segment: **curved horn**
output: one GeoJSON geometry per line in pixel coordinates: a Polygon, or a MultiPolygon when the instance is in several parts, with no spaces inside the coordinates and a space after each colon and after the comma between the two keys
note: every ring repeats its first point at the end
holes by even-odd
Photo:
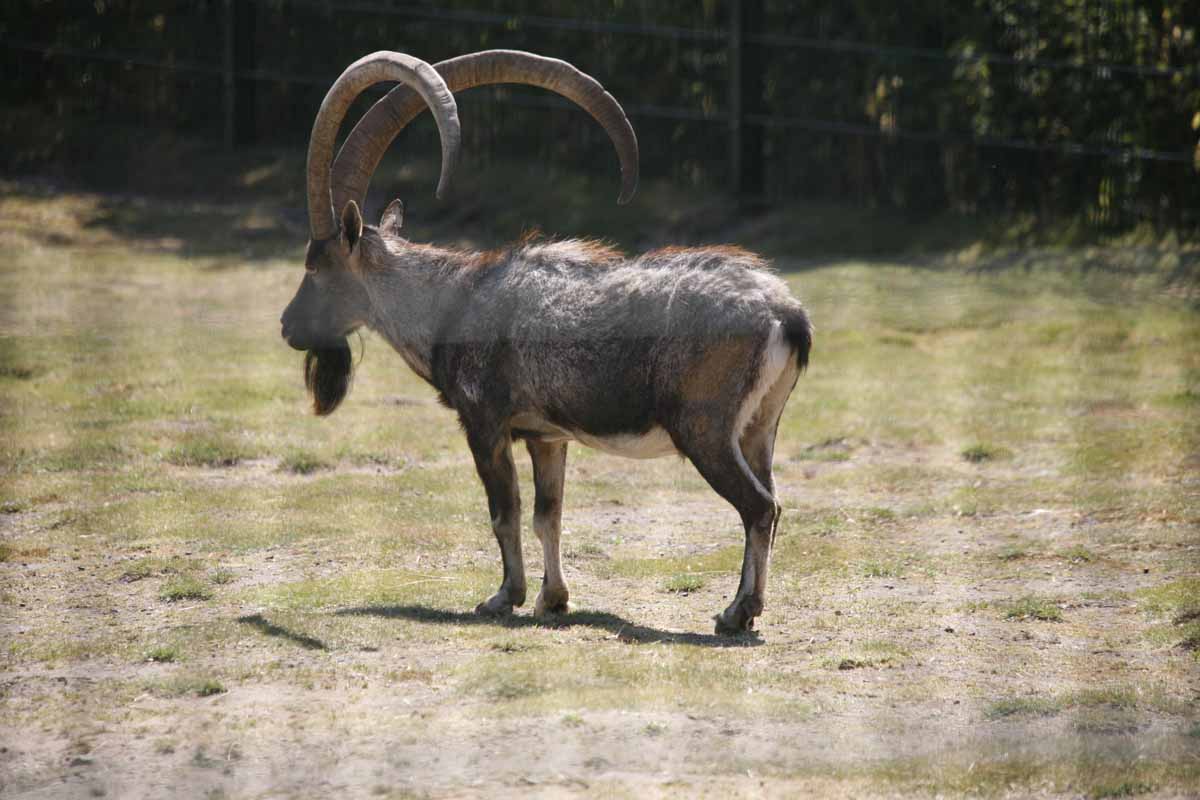
{"type": "Polygon", "coordinates": [[[446,189],[458,157],[461,135],[455,100],[445,82],[429,64],[406,54],[380,51],[359,59],[347,68],[329,89],[315,118],[309,144],[307,162],[307,195],[311,237],[315,241],[329,238],[337,232],[336,211],[331,204],[330,182],[331,166],[337,133],[348,108],[361,92],[371,85],[383,81],[399,81],[422,108],[427,104],[434,113],[441,137],[442,163],[437,195],[441,197],[446,189]]]}
{"type": "MultiPolygon", "coordinates": [[[[502,83],[528,84],[556,92],[583,108],[604,128],[615,146],[621,164],[622,186],[618,204],[626,204],[632,197],[638,184],[638,146],[635,133],[621,106],[599,83],[567,62],[520,51],[488,50],[438,62],[434,68],[445,80],[450,90],[456,92],[483,85],[502,83]]],[[[362,205],[371,179],[386,150],[402,129],[421,113],[423,106],[411,89],[398,85],[365,113],[344,143],[333,165],[334,201],[341,206],[352,198],[362,205]]]]}

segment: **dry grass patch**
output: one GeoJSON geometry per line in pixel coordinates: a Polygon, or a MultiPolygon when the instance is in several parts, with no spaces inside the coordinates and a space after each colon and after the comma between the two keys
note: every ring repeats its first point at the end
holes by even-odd
{"type": "Polygon", "coordinates": [[[212,596],[212,592],[209,586],[198,577],[190,575],[180,575],[170,579],[164,584],[159,593],[161,599],[170,602],[176,602],[186,600],[209,600],[212,596]]]}
{"type": "Polygon", "coordinates": [[[188,467],[231,467],[251,456],[251,451],[242,443],[229,436],[216,433],[196,433],[186,435],[166,453],[165,460],[177,466],[188,467]]]}
{"type": "Polygon", "coordinates": [[[693,573],[683,573],[668,578],[664,584],[664,590],[671,593],[675,593],[686,594],[700,590],[706,585],[707,581],[704,575],[693,573]]]}
{"type": "Polygon", "coordinates": [[[1050,599],[1031,595],[1023,597],[1008,604],[1004,609],[1004,617],[1009,620],[1022,621],[1036,621],[1059,622],[1063,620],[1062,610],[1056,602],[1050,599]]]}

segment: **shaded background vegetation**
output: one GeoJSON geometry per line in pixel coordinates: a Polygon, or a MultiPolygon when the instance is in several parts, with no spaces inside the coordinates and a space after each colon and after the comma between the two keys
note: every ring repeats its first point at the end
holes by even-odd
{"type": "MultiPolygon", "coordinates": [[[[914,0],[908,3],[751,0],[744,45],[747,93],[741,100],[753,158],[761,157],[765,180],[748,184],[751,200],[832,202],[911,215],[1032,215],[1041,220],[1070,217],[1097,231],[1140,226],[1191,232],[1200,224],[1200,182],[1195,175],[1200,102],[1200,5],[1186,0],[914,0]]],[[[433,2],[282,0],[100,0],[87,4],[49,0],[13,0],[0,7],[0,53],[6,78],[0,89],[6,112],[0,131],[0,165],[10,174],[48,171],[121,185],[129,158],[154,162],[152,172],[183,168],[160,143],[186,139],[217,149],[228,136],[227,111],[236,116],[231,140],[238,146],[302,149],[322,94],[346,63],[375,48],[400,49],[433,61],[484,48],[511,47],[562,57],[599,77],[630,110],[642,144],[643,174],[688,189],[727,193],[739,185],[730,169],[730,32],[734,0],[647,2],[643,0],[440,0],[433,2]],[[237,103],[227,108],[226,65],[235,64],[237,103]]],[[[544,94],[500,89],[507,102],[497,103],[482,90],[463,102],[468,151],[475,164],[530,158],[610,178],[615,169],[603,133],[544,94]]],[[[410,134],[411,152],[432,154],[433,125],[422,124],[410,134]]]]}

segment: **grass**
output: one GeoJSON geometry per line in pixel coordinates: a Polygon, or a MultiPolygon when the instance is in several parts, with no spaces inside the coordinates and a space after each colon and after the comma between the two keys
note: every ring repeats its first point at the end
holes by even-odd
{"type": "MultiPolygon", "coordinates": [[[[23,679],[4,688],[5,716],[64,752],[102,725],[107,747],[129,751],[130,762],[164,767],[203,751],[207,770],[252,739],[263,769],[310,762],[331,747],[370,753],[379,730],[395,731],[380,786],[430,782],[433,759],[518,727],[531,739],[511,768],[549,787],[582,776],[600,793],[686,795],[700,783],[723,795],[1121,796],[1148,786],[1163,794],[1194,795],[1198,771],[1176,755],[1198,735],[1188,687],[1200,633],[1200,584],[1186,555],[1200,521],[1189,477],[1199,442],[1200,313],[1165,275],[1106,265],[1117,254],[1053,253],[1015,269],[981,259],[967,271],[945,261],[778,263],[818,323],[818,348],[782,419],[774,471],[784,507],[758,636],[716,637],[711,618],[736,590],[742,559],[741,521],[683,461],[629,462],[571,446],[563,524],[564,565],[578,611],[540,620],[530,613],[542,570],[527,457],[516,448],[525,515],[526,604],[506,620],[481,620],[471,612],[502,580],[483,493],[454,415],[371,334],[346,405],[327,420],[307,415],[298,355],[279,342],[274,325],[298,281],[303,235],[242,236],[260,211],[232,205],[147,207],[101,196],[11,191],[0,193],[0,234],[11,257],[0,279],[8,303],[0,344],[0,604],[17,620],[0,656],[23,679]],[[911,753],[909,741],[929,742],[930,758],[854,757],[817,768],[801,754],[819,751],[832,730],[846,740],[839,753],[911,753]],[[992,726],[1009,741],[1046,743],[1046,751],[991,752],[987,735],[936,747],[947,726],[992,726]],[[642,743],[612,780],[597,777],[617,740],[642,743]],[[691,786],[658,785],[663,762],[697,778],[691,786]],[[1141,736],[1136,762],[1109,746],[1141,736]],[[714,771],[711,752],[736,754],[714,771]]],[[[518,213],[509,208],[482,233],[449,207],[413,210],[414,231],[453,230],[453,242],[519,232],[518,213]]],[[[504,791],[466,759],[444,775],[446,793],[504,791]]]]}
{"type": "Polygon", "coordinates": [[[283,471],[301,475],[308,475],[320,471],[328,470],[335,466],[333,462],[309,451],[298,450],[289,452],[281,459],[279,467],[283,471]]]}
{"type": "Polygon", "coordinates": [[[643,727],[642,732],[647,736],[653,738],[658,737],[666,733],[668,729],[666,725],[656,722],[650,722],[643,727]]]}
{"type": "Polygon", "coordinates": [[[128,563],[121,572],[120,579],[125,582],[132,582],[162,575],[183,575],[199,570],[201,562],[197,559],[178,556],[163,557],[159,556],[152,556],[139,558],[128,563]]]}
{"type": "Polygon", "coordinates": [[[686,647],[669,650],[654,648],[625,648],[621,651],[596,651],[584,660],[571,648],[553,648],[516,652],[493,652],[476,658],[460,667],[457,682],[463,703],[484,697],[487,714],[506,718],[551,713],[565,706],[580,710],[609,711],[617,709],[644,711],[677,711],[701,707],[726,711],[739,707],[750,713],[781,719],[802,719],[811,712],[799,698],[780,698],[774,690],[786,685],[796,686],[796,678],[772,670],[769,664],[737,651],[714,659],[704,648],[686,647]]]}
{"type": "Polygon", "coordinates": [[[855,670],[880,668],[898,666],[911,655],[907,648],[893,641],[881,640],[868,640],[855,647],[852,651],[830,656],[822,659],[821,665],[824,669],[845,672],[855,670]]]}
{"type": "Polygon", "coordinates": [[[1190,709],[1187,701],[1178,699],[1160,687],[1117,684],[1060,692],[1050,695],[1010,696],[993,701],[984,708],[984,718],[990,720],[999,720],[1011,718],[1055,716],[1067,712],[1075,712],[1075,728],[1104,732],[1112,728],[1127,726],[1135,711],[1143,717],[1155,712],[1172,716],[1188,713],[1190,709]]]}
{"type": "Polygon", "coordinates": [[[1064,559],[1073,564],[1085,564],[1090,563],[1095,560],[1096,556],[1091,550],[1081,545],[1074,545],[1059,552],[1059,557],[1064,559]]]}
{"type": "Polygon", "coordinates": [[[882,562],[872,561],[866,563],[862,569],[862,574],[867,577],[882,578],[892,578],[900,576],[903,572],[902,566],[895,562],[882,562]]]}
{"type": "Polygon", "coordinates": [[[170,602],[176,602],[186,600],[209,600],[212,596],[211,589],[204,581],[197,577],[190,575],[181,575],[169,579],[160,590],[159,597],[163,600],[170,602]]]}
{"type": "Polygon", "coordinates": [[[1139,591],[1136,595],[1140,609],[1148,612],[1178,619],[1200,614],[1200,578],[1183,578],[1139,591]]]}
{"type": "Polygon", "coordinates": [[[1024,559],[1029,556],[1029,552],[1025,547],[1017,545],[1008,545],[997,552],[996,557],[1002,561],[1010,562],[1024,559]]]}
{"type": "Polygon", "coordinates": [[[990,720],[1004,719],[1017,716],[1051,716],[1061,712],[1061,704],[1055,700],[1033,697],[1018,697],[999,700],[988,705],[984,713],[985,717],[990,720]]]}
{"type": "Polygon", "coordinates": [[[698,591],[706,585],[706,578],[702,575],[691,573],[683,573],[668,578],[664,585],[664,589],[668,592],[675,593],[688,593],[698,591]]]}
{"type": "Polygon", "coordinates": [[[1101,784],[1093,787],[1088,797],[1098,800],[1105,798],[1116,798],[1133,797],[1155,791],[1155,786],[1150,783],[1134,780],[1123,780],[1118,782],[1101,784]]]}
{"type": "Polygon", "coordinates": [[[245,446],[228,436],[216,434],[189,435],[169,450],[165,457],[166,461],[177,466],[188,467],[230,467],[236,465],[249,456],[249,452],[245,446]]]}
{"type": "Polygon", "coordinates": [[[226,585],[233,582],[236,576],[232,571],[224,569],[219,569],[210,573],[208,577],[209,581],[215,585],[226,585]]]}
{"type": "Polygon", "coordinates": [[[221,681],[214,677],[202,674],[183,673],[175,675],[165,680],[155,684],[151,687],[155,692],[167,697],[191,697],[204,698],[225,693],[227,689],[221,681]]]}
{"type": "Polygon", "coordinates": [[[180,656],[178,648],[171,646],[158,646],[147,651],[145,657],[147,661],[159,663],[171,663],[177,661],[180,656]]]}
{"type": "Polygon", "coordinates": [[[966,447],[959,452],[964,461],[976,464],[1007,457],[1012,454],[1004,448],[984,443],[976,443],[966,447]]]}
{"type": "Polygon", "coordinates": [[[1200,579],[1185,578],[1136,592],[1139,607],[1164,622],[1147,633],[1153,640],[1168,641],[1181,650],[1193,653],[1200,659],[1200,579]]]}
{"type": "Polygon", "coordinates": [[[1042,597],[1036,597],[1029,595],[1007,604],[1004,608],[1004,619],[1023,621],[1034,620],[1042,622],[1062,622],[1063,618],[1062,609],[1052,600],[1042,597]]]}

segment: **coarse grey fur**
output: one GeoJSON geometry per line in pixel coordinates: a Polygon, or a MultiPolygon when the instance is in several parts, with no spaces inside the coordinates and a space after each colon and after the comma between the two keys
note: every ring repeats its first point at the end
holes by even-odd
{"type": "Polygon", "coordinates": [[[311,245],[307,261],[310,271],[284,316],[285,334],[297,349],[312,349],[324,337],[340,337],[362,324],[380,334],[459,416],[484,484],[505,568],[501,589],[477,610],[503,615],[526,600],[519,528],[520,503],[510,443],[525,439],[534,462],[536,491],[534,527],[545,548],[546,577],[535,610],[565,610],[568,594],[557,556],[563,468],[567,441],[580,440],[619,452],[656,435],[664,446],[649,455],[677,452],[691,460],[714,489],[737,508],[746,527],[747,554],[737,598],[718,619],[721,630],[745,630],[761,611],[767,561],[779,515],[770,463],[775,429],[787,397],[808,357],[812,334],[804,309],[757,256],[735,248],[668,248],[629,258],[606,246],[586,241],[524,241],[505,250],[473,253],[410,243],[398,235],[398,211],[393,203],[379,228],[361,227],[353,202],[342,227],[362,231],[311,245]],[[766,387],[761,386],[771,331],[778,330],[790,356],[766,387]],[[746,401],[758,386],[757,405],[747,412],[746,401]],[[307,309],[319,299],[332,301],[315,313],[307,309]]]}
{"type": "MultiPolygon", "coordinates": [[[[438,72],[408,55],[380,52],[356,61],[333,85],[317,117],[309,151],[310,239],[304,280],[282,316],[282,335],[293,348],[306,351],[305,378],[317,414],[333,413],[349,390],[353,365],[345,337],[362,326],[377,331],[458,415],[484,487],[505,573],[499,590],[476,608],[480,614],[505,615],[525,602],[526,586],[520,539],[520,501],[511,443],[524,439],[534,465],[534,531],[543,544],[545,575],[534,613],[567,611],[569,594],[558,559],[566,449],[571,440],[630,457],[682,454],[741,515],[747,541],[738,593],[717,619],[718,631],[748,631],[762,611],[769,558],[780,514],[772,472],[773,446],[783,408],[809,356],[813,334],[805,310],[757,256],[734,247],[664,248],[631,258],[599,242],[526,239],[500,251],[468,252],[411,243],[402,237],[403,207],[398,199],[387,207],[377,228],[365,226],[356,199],[334,210],[325,201],[331,147],[344,110],[369,83],[390,77],[415,88],[438,110],[447,180],[460,138],[454,100],[438,72]]],[[[620,107],[594,80],[565,63],[509,51],[487,51],[440,65],[457,85],[475,85],[510,78],[533,81],[575,98],[605,125],[618,148],[626,178],[623,200],[636,187],[636,140],[620,107]]],[[[394,134],[387,119],[411,119],[404,94],[391,93],[358,151],[372,164],[394,134]]],[[[363,187],[370,169],[354,172],[363,187]]]]}

